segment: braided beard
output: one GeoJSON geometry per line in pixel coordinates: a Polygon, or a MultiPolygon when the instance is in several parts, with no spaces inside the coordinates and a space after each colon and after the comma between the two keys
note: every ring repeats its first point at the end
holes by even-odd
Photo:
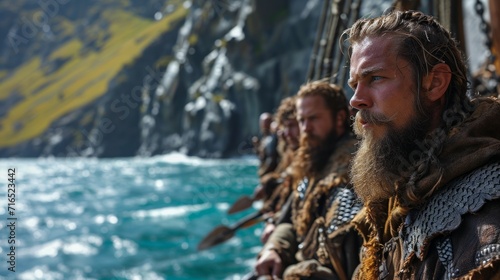
{"type": "MultiPolygon", "coordinates": [[[[401,192],[405,192],[405,184],[398,184],[407,181],[413,168],[408,168],[408,162],[412,162],[410,157],[413,151],[421,151],[417,143],[424,139],[431,126],[431,120],[426,116],[426,112],[421,112],[415,109],[415,115],[406,126],[400,129],[396,129],[391,121],[378,122],[379,125],[384,125],[388,128],[383,139],[375,139],[371,133],[364,131],[357,119],[354,125],[354,130],[357,135],[362,138],[358,151],[356,153],[351,166],[351,175],[352,181],[355,191],[364,202],[371,202],[384,200],[394,195],[396,191],[401,192]]],[[[375,118],[365,111],[360,111],[356,117],[358,120],[360,113],[365,120],[375,118]]]]}

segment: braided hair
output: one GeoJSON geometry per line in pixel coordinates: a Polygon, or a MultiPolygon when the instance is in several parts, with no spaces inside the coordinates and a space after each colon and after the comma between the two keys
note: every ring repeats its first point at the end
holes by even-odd
{"type": "MultiPolygon", "coordinates": [[[[371,19],[360,19],[350,28],[345,31],[342,36],[348,44],[348,53],[351,57],[353,45],[360,43],[367,37],[383,37],[396,43],[397,56],[408,62],[416,85],[415,101],[417,110],[424,115],[426,115],[421,97],[423,80],[437,64],[445,63],[450,69],[452,78],[444,96],[445,101],[440,126],[426,136],[427,149],[418,160],[413,161],[396,185],[397,196],[389,211],[386,226],[393,230],[397,228],[412,206],[419,205],[435,192],[441,183],[439,179],[429,186],[417,186],[417,182],[429,173],[431,165],[437,169],[441,177],[443,173],[443,168],[437,157],[443,148],[446,137],[452,128],[460,124],[469,115],[473,108],[467,96],[468,84],[465,60],[458,44],[448,31],[437,21],[433,17],[417,11],[393,11],[385,15],[371,19]]],[[[366,252],[361,271],[365,278],[374,277],[378,274],[378,268],[382,246],[378,238],[371,236],[369,241],[366,245],[366,252]]],[[[386,219],[380,216],[382,212],[375,204],[368,207],[373,224],[379,224],[376,219],[386,219]]],[[[373,234],[378,231],[373,227],[373,234]]]]}
{"type": "Polygon", "coordinates": [[[342,37],[346,39],[349,46],[348,51],[350,57],[352,53],[352,46],[360,42],[367,37],[385,37],[397,43],[397,55],[409,63],[416,86],[417,93],[415,97],[417,108],[422,114],[426,114],[420,98],[422,90],[422,81],[432,70],[437,64],[444,63],[450,67],[452,77],[449,85],[445,93],[445,104],[440,127],[428,135],[430,144],[427,151],[423,151],[425,155],[410,167],[406,180],[403,197],[408,201],[402,201],[403,204],[416,204],[433,193],[439,182],[430,189],[417,189],[416,184],[428,171],[431,163],[439,163],[436,156],[442,149],[445,137],[452,127],[462,122],[469,114],[472,107],[467,92],[469,86],[465,61],[458,44],[452,36],[435,18],[418,11],[393,11],[385,15],[370,19],[360,19],[344,32],[342,37]]]}
{"type": "MultiPolygon", "coordinates": [[[[436,65],[440,63],[445,63],[450,67],[453,78],[446,93],[447,98],[453,95],[458,96],[460,100],[465,100],[468,86],[465,61],[457,43],[448,30],[447,30],[431,16],[422,13],[418,11],[395,11],[383,16],[372,19],[362,19],[358,21],[350,28],[345,31],[343,35],[347,35],[347,41],[350,43],[349,56],[352,52],[352,45],[359,42],[366,37],[374,36],[379,37],[390,36],[391,40],[395,40],[399,41],[398,56],[409,62],[412,68],[415,79],[417,83],[417,89],[420,90],[421,81],[432,69],[436,65]]],[[[452,101],[446,105],[452,106],[452,101]]]]}

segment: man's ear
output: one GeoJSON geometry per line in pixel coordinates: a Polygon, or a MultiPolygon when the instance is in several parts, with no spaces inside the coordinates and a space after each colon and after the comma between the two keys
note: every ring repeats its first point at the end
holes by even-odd
{"type": "Polygon", "coordinates": [[[444,95],[450,83],[451,79],[451,69],[447,64],[443,63],[439,63],[433,67],[430,73],[425,77],[424,77],[422,85],[426,91],[425,96],[432,102],[436,101],[444,97],[444,95]]]}

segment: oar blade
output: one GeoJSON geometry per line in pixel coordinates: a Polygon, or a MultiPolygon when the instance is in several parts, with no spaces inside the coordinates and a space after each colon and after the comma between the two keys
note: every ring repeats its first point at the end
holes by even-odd
{"type": "Polygon", "coordinates": [[[236,213],[242,211],[251,207],[254,201],[253,199],[248,196],[244,196],[240,198],[228,209],[228,214],[231,214],[236,213]]]}
{"type": "Polygon", "coordinates": [[[197,248],[198,251],[204,250],[214,246],[222,243],[226,241],[234,236],[234,230],[229,228],[229,227],[222,225],[213,229],[199,244],[197,248]]]}

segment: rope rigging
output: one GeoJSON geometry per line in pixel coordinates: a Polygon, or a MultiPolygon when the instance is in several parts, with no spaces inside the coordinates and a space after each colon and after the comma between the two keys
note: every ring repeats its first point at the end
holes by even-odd
{"type": "Polygon", "coordinates": [[[361,4],[361,0],[333,0],[331,1],[325,1],[319,23],[316,39],[311,57],[308,73],[306,79],[307,81],[329,78],[331,83],[342,84],[346,82],[347,71],[346,64],[346,56],[342,53],[338,47],[339,37],[346,28],[353,24],[355,20],[359,18],[359,10],[361,4]]]}

